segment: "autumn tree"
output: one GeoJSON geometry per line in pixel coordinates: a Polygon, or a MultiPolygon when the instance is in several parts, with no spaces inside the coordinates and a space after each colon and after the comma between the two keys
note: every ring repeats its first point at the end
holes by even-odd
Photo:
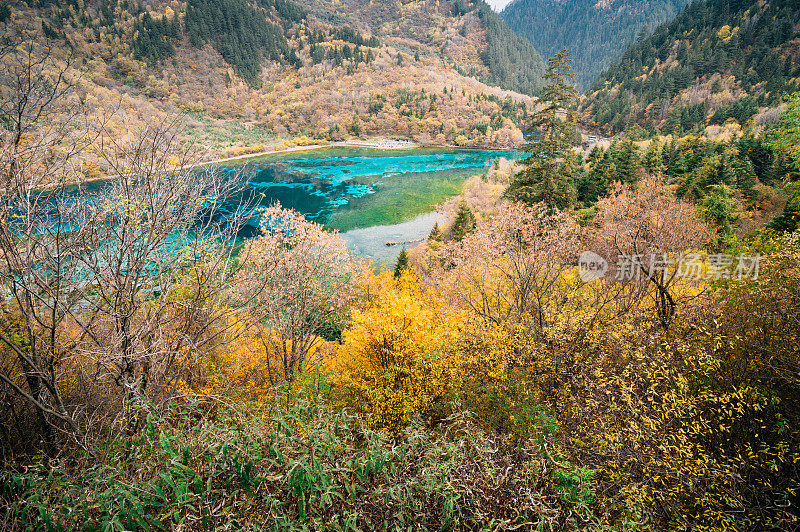
{"type": "Polygon", "coordinates": [[[262,236],[247,242],[240,253],[241,270],[237,275],[236,292],[240,301],[249,301],[250,312],[256,317],[261,340],[270,354],[269,360],[278,360],[277,367],[268,366],[269,377],[273,385],[292,381],[303,369],[308,355],[323,339],[336,337],[347,321],[350,306],[357,296],[359,283],[364,270],[364,263],[353,255],[342,238],[337,233],[325,230],[322,225],[308,221],[300,213],[282,208],[277,204],[266,209],[262,214],[262,236]]]}
{"type": "Polygon", "coordinates": [[[576,157],[571,148],[576,135],[576,130],[574,114],[577,97],[577,91],[573,83],[575,77],[566,50],[563,50],[549,60],[549,65],[544,77],[547,82],[541,91],[536,111],[531,115],[528,130],[534,139],[523,148],[530,155],[522,161],[525,168],[514,177],[506,192],[510,199],[531,203],[544,202],[552,208],[565,209],[571,207],[575,199],[575,190],[572,182],[576,157]]]}
{"type": "Polygon", "coordinates": [[[214,334],[212,325],[226,312],[221,283],[231,269],[230,243],[247,211],[247,202],[237,197],[237,206],[220,215],[226,199],[242,185],[237,176],[193,169],[195,153],[180,142],[173,122],[155,121],[143,129],[134,128],[117,136],[106,135],[107,118],[100,116],[90,121],[78,95],[72,90],[66,61],[53,56],[49,49],[28,41],[14,48],[3,58],[2,139],[2,177],[0,249],[4,318],[0,327],[0,339],[17,363],[3,366],[0,381],[37,412],[40,434],[50,455],[60,450],[59,429],[79,438],[96,417],[125,415],[127,430],[136,431],[138,405],[172,396],[191,372],[190,357],[203,353],[203,346],[214,334]],[[89,157],[104,159],[110,180],[90,190],[75,182],[89,157]],[[88,396],[98,395],[97,402],[71,403],[64,393],[65,367],[73,367],[72,382],[80,380],[88,396]],[[92,365],[91,376],[80,371],[81,364],[92,365]]]}
{"type": "MultiPolygon", "coordinates": [[[[219,330],[227,327],[229,310],[223,295],[234,263],[230,252],[239,230],[250,215],[241,174],[194,168],[195,151],[181,144],[174,121],[157,121],[141,129],[135,129],[117,138],[105,138],[105,158],[114,179],[94,193],[84,192],[85,206],[75,222],[81,225],[79,267],[94,290],[82,303],[82,312],[71,311],[71,318],[85,336],[81,346],[122,390],[129,408],[145,400],[156,401],[173,395],[192,370],[192,360],[202,356],[216,340],[219,330]]],[[[130,432],[137,429],[136,415],[128,415],[130,432]]]]}
{"type": "Polygon", "coordinates": [[[41,438],[49,455],[55,456],[60,450],[59,429],[64,428],[75,437],[82,433],[75,412],[65,403],[59,381],[58,367],[69,352],[69,347],[62,342],[60,334],[73,308],[90,290],[80,277],[76,251],[79,232],[70,227],[79,207],[68,198],[67,187],[71,174],[80,164],[78,155],[97,135],[87,124],[85,110],[77,99],[68,76],[68,62],[56,57],[50,49],[31,40],[8,39],[4,34],[0,48],[0,149],[0,284],[3,288],[1,299],[3,318],[0,324],[0,340],[16,362],[0,370],[0,380],[13,396],[23,401],[34,410],[41,438]]]}
{"type": "Polygon", "coordinates": [[[428,414],[446,398],[457,382],[461,356],[457,341],[458,319],[420,286],[414,277],[406,271],[397,279],[389,272],[385,271],[371,281],[366,308],[353,310],[352,327],[345,332],[336,356],[326,364],[334,396],[339,401],[372,415],[373,425],[398,433],[407,425],[414,414],[428,414]]]}
{"type": "Polygon", "coordinates": [[[523,330],[532,337],[541,337],[562,309],[558,303],[562,298],[557,287],[563,276],[572,267],[572,262],[578,251],[578,227],[565,213],[549,213],[546,204],[540,203],[529,207],[521,203],[504,202],[495,214],[478,224],[476,230],[458,242],[453,242],[439,250],[440,263],[449,265],[438,279],[444,291],[456,306],[466,308],[482,320],[503,328],[523,330]]]}
{"type": "Polygon", "coordinates": [[[598,201],[596,217],[597,231],[593,238],[595,247],[609,262],[609,270],[606,279],[624,284],[629,288],[628,295],[632,303],[644,299],[652,301],[659,321],[663,327],[668,327],[680,302],[691,297],[688,293],[678,298],[676,289],[680,276],[701,278],[703,265],[699,258],[690,258],[682,263],[684,253],[697,252],[712,239],[714,232],[698,215],[696,207],[688,201],[676,199],[657,177],[647,176],[635,187],[617,183],[608,197],[598,201]]]}

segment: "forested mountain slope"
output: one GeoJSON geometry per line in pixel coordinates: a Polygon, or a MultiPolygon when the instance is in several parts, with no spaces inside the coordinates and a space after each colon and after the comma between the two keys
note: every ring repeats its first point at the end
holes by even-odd
{"type": "Polygon", "coordinates": [[[587,88],[609,65],[620,57],[628,45],[633,42],[644,28],[651,32],[656,26],[673,19],[691,0],[516,0],[506,7],[501,15],[513,30],[530,41],[546,57],[552,56],[565,47],[569,51],[576,74],[576,80],[580,88],[587,88]]]}
{"type": "Polygon", "coordinates": [[[300,136],[335,141],[351,136],[397,136],[429,143],[492,146],[517,146],[522,140],[521,129],[531,98],[501,87],[533,92],[541,85],[542,60],[529,43],[515,35],[481,2],[472,4],[456,1],[402,3],[317,1],[263,0],[72,0],[63,2],[43,0],[33,3],[10,1],[0,13],[3,35],[25,36],[48,47],[54,56],[70,64],[67,74],[81,99],[100,114],[109,109],[124,109],[124,125],[119,112],[111,122],[116,135],[132,124],[147,123],[160,116],[182,115],[186,139],[196,141],[209,157],[255,151],[276,139],[300,136]]]}
{"type": "Polygon", "coordinates": [[[774,112],[762,115],[768,109],[779,105],[783,94],[797,90],[800,76],[800,37],[797,26],[800,21],[800,3],[796,0],[709,0],[690,5],[672,22],[661,26],[649,37],[629,47],[624,56],[595,82],[583,104],[583,109],[598,128],[607,133],[642,128],[650,132],[683,133],[698,127],[721,126],[731,119],[743,127],[755,116],[760,123],[778,115],[774,112]]]}
{"type": "Polygon", "coordinates": [[[541,77],[544,71],[544,60],[530,43],[516,34],[508,26],[483,0],[420,0],[416,1],[398,0],[381,1],[349,0],[299,0],[313,13],[332,24],[356,21],[362,28],[395,45],[400,49],[412,54],[416,52],[437,56],[447,63],[455,66],[465,75],[474,76],[489,84],[533,95],[541,86],[541,77]]]}

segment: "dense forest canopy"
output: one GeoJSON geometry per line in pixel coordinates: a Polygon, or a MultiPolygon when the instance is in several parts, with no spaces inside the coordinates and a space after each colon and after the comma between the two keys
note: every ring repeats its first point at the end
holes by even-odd
{"type": "MultiPolygon", "coordinates": [[[[287,41],[282,28],[267,21],[261,11],[241,0],[188,0],[186,8],[186,29],[191,43],[198,47],[207,42],[211,43],[242,79],[251,84],[257,83],[261,68],[261,64],[265,59],[278,60],[289,55],[287,41]]],[[[283,1],[280,5],[290,5],[283,1]]],[[[297,7],[298,14],[303,12],[297,7]]]]}
{"type": "Polygon", "coordinates": [[[490,72],[489,80],[506,88],[528,94],[536,94],[542,85],[542,78],[545,68],[542,57],[531,44],[513,32],[505,22],[482,0],[476,0],[478,16],[486,28],[486,47],[481,54],[481,59],[490,72]]]}
{"type": "Polygon", "coordinates": [[[650,36],[631,46],[620,60],[599,77],[590,90],[584,105],[592,121],[609,134],[638,127],[651,132],[680,133],[704,125],[708,118],[712,124],[722,125],[731,117],[743,127],[762,107],[776,107],[785,93],[797,90],[800,76],[800,57],[796,43],[796,26],[800,20],[800,3],[794,0],[746,1],[709,0],[692,4],[673,21],[660,27],[650,36]]]}
{"type": "MultiPolygon", "coordinates": [[[[119,104],[127,107],[126,120],[148,121],[176,113],[184,126],[183,139],[203,144],[208,159],[264,151],[266,146],[288,143],[338,142],[350,136],[401,135],[423,144],[505,147],[519,146],[530,97],[501,87],[517,87],[532,94],[541,84],[541,59],[530,44],[516,36],[493,12],[481,11],[481,4],[451,1],[410,3],[401,12],[384,3],[356,2],[344,12],[324,0],[311,2],[284,0],[227,0],[219,3],[202,0],[70,0],[66,2],[9,3],[8,23],[12,31],[49,41],[57,53],[72,58],[71,72],[82,72],[81,93],[98,114],[119,104]],[[413,102],[397,95],[413,93],[413,102]],[[341,90],[349,91],[348,98],[340,98],[341,90]]],[[[102,175],[109,170],[100,158],[95,159],[76,171],[85,175],[102,175]]]]}
{"type": "Polygon", "coordinates": [[[672,20],[691,0],[615,0],[600,2],[596,0],[515,0],[502,11],[501,16],[515,32],[529,40],[540,53],[549,58],[566,47],[573,62],[578,88],[587,89],[605,69],[620,57],[630,43],[639,36],[650,32],[659,25],[672,20]]]}

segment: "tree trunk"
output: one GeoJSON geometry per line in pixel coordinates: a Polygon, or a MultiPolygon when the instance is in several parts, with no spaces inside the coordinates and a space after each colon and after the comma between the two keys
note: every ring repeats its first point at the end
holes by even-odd
{"type": "MultiPolygon", "coordinates": [[[[45,412],[35,405],[33,405],[36,410],[40,434],[45,444],[46,450],[49,457],[54,457],[58,455],[60,451],[60,446],[55,428],[49,421],[45,412]]],[[[41,404],[45,405],[49,404],[48,397],[47,387],[43,385],[40,378],[27,368],[25,372],[27,382],[32,396],[41,404]]]]}

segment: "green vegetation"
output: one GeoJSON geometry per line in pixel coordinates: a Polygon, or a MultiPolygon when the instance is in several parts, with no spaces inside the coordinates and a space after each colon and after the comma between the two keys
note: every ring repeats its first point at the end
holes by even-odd
{"type": "Polygon", "coordinates": [[[356,30],[348,27],[344,27],[335,30],[332,35],[332,38],[342,40],[360,46],[375,48],[380,47],[380,42],[376,37],[364,38],[362,34],[356,30]]]}
{"type": "Polygon", "coordinates": [[[733,234],[733,224],[737,218],[736,212],[739,207],[738,202],[732,189],[727,184],[716,184],[710,186],[708,193],[701,203],[704,217],[715,226],[717,227],[720,239],[724,241],[730,238],[733,234]]]}
{"type": "Polygon", "coordinates": [[[637,126],[649,132],[684,134],[699,126],[704,127],[708,112],[712,113],[711,122],[719,124],[732,117],[744,126],[760,107],[776,106],[784,93],[798,90],[797,80],[800,75],[800,58],[791,42],[797,36],[793,24],[798,12],[796,3],[782,0],[762,2],[751,0],[733,3],[726,0],[707,0],[692,4],[673,21],[660,27],[650,36],[630,46],[620,61],[598,78],[583,106],[591,121],[607,133],[617,133],[637,126]],[[709,94],[700,102],[690,94],[692,86],[708,87],[709,94]],[[719,96],[724,87],[727,92],[723,98],[719,96]],[[705,102],[715,102],[712,109],[705,102]],[[739,90],[745,94],[734,95],[739,90]]]}
{"type": "MultiPolygon", "coordinates": [[[[431,207],[461,192],[464,181],[474,170],[454,171],[445,173],[439,172],[426,172],[407,174],[400,176],[383,176],[379,183],[375,183],[376,192],[362,197],[350,199],[347,206],[336,210],[326,222],[326,226],[343,231],[358,228],[379,225],[390,225],[403,222],[430,211],[431,207]]],[[[355,178],[352,183],[369,185],[374,183],[355,178]]]]}
{"type": "Polygon", "coordinates": [[[476,0],[477,14],[486,29],[486,47],[481,54],[481,59],[490,72],[489,82],[508,89],[528,94],[536,94],[542,85],[542,76],[544,72],[544,63],[542,57],[530,43],[513,32],[503,20],[482,0],[476,0]]]}
{"type": "Polygon", "coordinates": [[[434,225],[430,232],[428,237],[428,241],[431,242],[441,241],[443,238],[443,234],[438,222],[437,220],[434,225]]]}
{"type": "Polygon", "coordinates": [[[506,197],[530,203],[544,202],[559,209],[590,208],[610,192],[616,183],[635,185],[643,175],[654,175],[674,185],[677,197],[698,203],[724,239],[732,235],[731,223],[751,210],[768,209],[776,197],[785,196],[789,199],[782,215],[769,209],[766,214],[771,217],[778,215],[773,224],[775,228],[792,231],[797,214],[796,183],[800,177],[794,145],[799,104],[796,96],[789,98],[787,107],[775,124],[768,126],[763,134],[757,135],[750,129],[730,140],[714,141],[702,136],[670,137],[655,138],[640,146],[629,138],[613,141],[607,149],[595,146],[584,160],[571,151],[576,137],[570,110],[575,90],[564,81],[571,75],[568,58],[562,53],[552,59],[542,100],[545,105],[534,113],[530,122],[533,140],[524,149],[533,155],[522,161],[525,167],[514,176],[506,191],[506,197]]]}
{"type": "Polygon", "coordinates": [[[675,185],[677,196],[699,203],[715,190],[719,193],[722,185],[731,188],[741,204],[740,209],[752,209],[769,203],[770,198],[798,179],[792,158],[784,151],[767,143],[764,138],[747,133],[737,139],[729,141],[712,141],[702,137],[691,136],[681,139],[652,140],[643,150],[630,140],[616,141],[607,149],[594,147],[575,181],[578,202],[587,208],[608,193],[614,182],[635,183],[641,173],[656,175],[675,185]]]}
{"type": "Polygon", "coordinates": [[[257,0],[258,5],[268,8],[274,8],[278,15],[280,17],[287,21],[298,23],[303,21],[307,16],[306,10],[302,7],[288,0],[257,0]]]}
{"type": "MultiPolygon", "coordinates": [[[[461,241],[468,234],[474,231],[476,226],[476,219],[474,213],[470,210],[465,201],[461,200],[459,207],[451,229],[451,235],[454,241],[461,241]]],[[[432,230],[431,235],[435,235],[434,231],[432,230]]]]}
{"type": "Polygon", "coordinates": [[[294,62],[284,33],[281,27],[266,20],[263,13],[243,0],[188,0],[186,10],[186,30],[193,45],[198,47],[210,42],[242,79],[252,86],[258,86],[262,60],[266,59],[278,61],[284,59],[294,62]]]}
{"type": "Polygon", "coordinates": [[[593,0],[574,0],[568,1],[546,0],[518,0],[508,5],[500,15],[515,32],[529,40],[544,57],[551,57],[564,48],[569,52],[576,74],[576,83],[582,89],[588,88],[604,70],[620,57],[628,46],[639,36],[645,35],[661,24],[672,20],[691,0],[612,0],[604,3],[593,0]]]}
{"type": "Polygon", "coordinates": [[[409,255],[405,247],[403,247],[395,263],[394,270],[394,278],[400,278],[403,274],[409,270],[409,255]]]}
{"type": "MultiPolygon", "coordinates": [[[[42,461],[20,472],[6,470],[0,477],[0,495],[6,517],[13,516],[17,526],[38,529],[83,530],[122,530],[171,528],[218,529],[232,526],[241,529],[294,530],[322,529],[351,530],[383,528],[400,531],[418,527],[429,529],[467,529],[492,523],[505,528],[521,512],[532,512],[534,503],[517,503],[518,489],[530,489],[551,474],[534,453],[505,450],[490,460],[486,459],[502,443],[488,435],[476,436],[474,424],[466,418],[450,423],[452,432],[459,431],[466,439],[433,431],[417,422],[406,430],[399,442],[372,428],[363,419],[343,413],[332,413],[301,400],[288,408],[277,406],[259,409],[251,404],[245,413],[212,403],[198,403],[178,408],[160,417],[151,416],[138,436],[106,442],[95,458],[83,456],[65,469],[52,470],[42,461]]],[[[587,489],[588,480],[557,477],[557,482],[572,490],[587,489]]],[[[554,511],[563,503],[553,489],[537,495],[554,511]]]]}
{"type": "Polygon", "coordinates": [[[263,143],[276,140],[275,136],[257,125],[245,125],[238,121],[226,120],[214,120],[206,115],[194,114],[187,114],[187,119],[189,123],[185,129],[186,138],[203,146],[227,146],[238,144],[248,147],[263,145],[263,143]]]}
{"type": "Polygon", "coordinates": [[[768,132],[769,146],[778,153],[787,153],[787,168],[784,178],[788,194],[788,200],[782,213],[771,222],[771,227],[780,231],[795,232],[800,224],[800,93],[794,93],[787,98],[787,106],[781,115],[778,124],[768,132]]]}
{"type": "Polygon", "coordinates": [[[573,181],[576,163],[576,158],[571,148],[577,134],[574,116],[577,92],[572,83],[574,77],[567,51],[561,51],[549,60],[549,66],[544,78],[547,83],[541,92],[540,101],[544,106],[538,109],[532,114],[529,128],[534,140],[523,148],[529,155],[523,162],[524,170],[517,174],[509,186],[506,195],[513,200],[535,203],[544,202],[552,208],[567,209],[571,207],[575,198],[573,181]]]}
{"type": "Polygon", "coordinates": [[[170,20],[165,17],[154,19],[146,11],[134,26],[134,36],[132,44],[133,55],[134,59],[146,59],[150,65],[171,57],[175,51],[172,40],[180,38],[180,29],[177,14],[170,20]]]}

